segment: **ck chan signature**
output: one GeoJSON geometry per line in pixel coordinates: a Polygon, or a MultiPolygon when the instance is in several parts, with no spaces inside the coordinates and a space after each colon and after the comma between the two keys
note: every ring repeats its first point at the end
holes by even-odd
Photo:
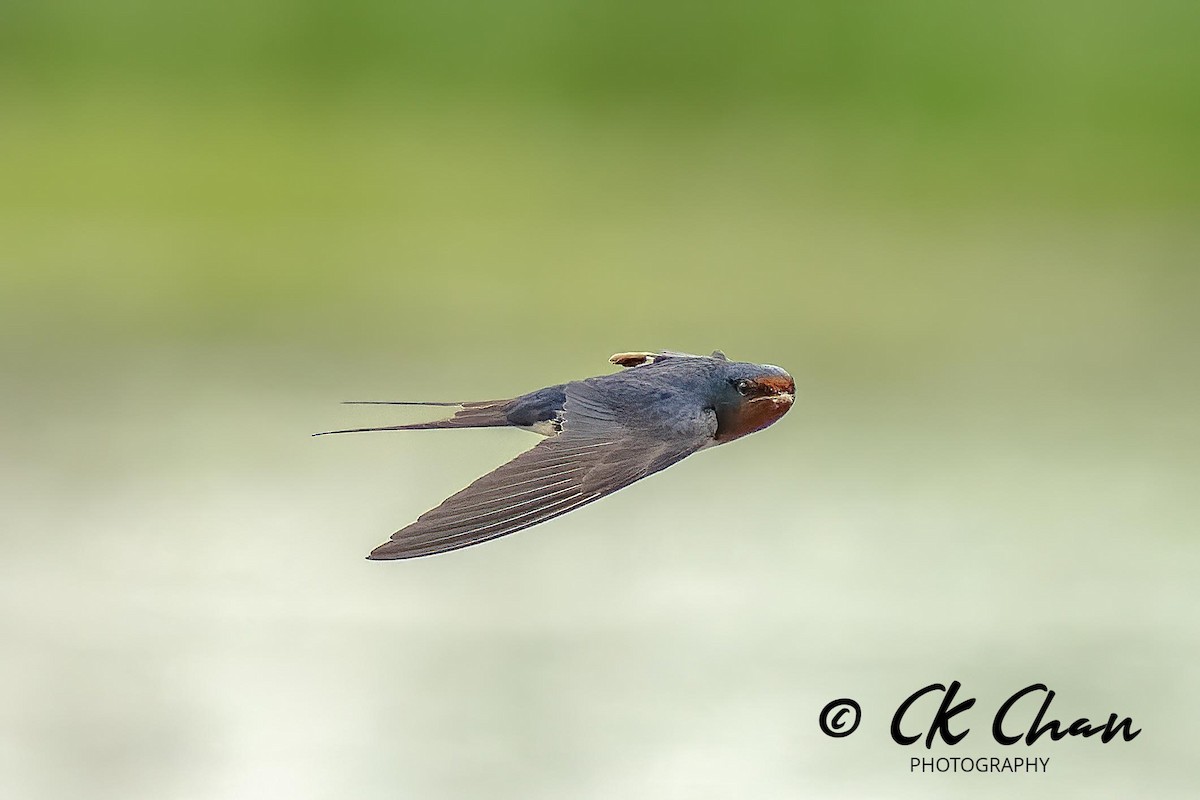
{"type": "MultiPolygon", "coordinates": [[[[1098,738],[1106,744],[1115,740],[1131,741],[1141,733],[1141,728],[1135,729],[1132,718],[1110,713],[1103,724],[1081,716],[1068,724],[1051,712],[1056,693],[1044,684],[1036,683],[1015,692],[1002,703],[991,717],[991,734],[996,743],[1008,746],[1023,742],[1027,747],[1047,736],[1052,742],[1068,737],[1098,738]],[[1040,697],[1040,705],[1034,705],[1040,697]]],[[[969,711],[976,705],[976,698],[968,698],[956,703],[962,683],[954,681],[948,687],[937,682],[914,692],[900,703],[891,717],[890,734],[895,743],[906,746],[924,740],[925,747],[930,750],[937,739],[952,747],[965,739],[971,732],[969,711]],[[942,692],[942,702],[930,720],[920,719],[912,706],[922,697],[942,692]]],[[[860,705],[850,697],[829,702],[822,710],[818,720],[822,731],[830,737],[843,738],[858,729],[862,714],[860,705]]]]}

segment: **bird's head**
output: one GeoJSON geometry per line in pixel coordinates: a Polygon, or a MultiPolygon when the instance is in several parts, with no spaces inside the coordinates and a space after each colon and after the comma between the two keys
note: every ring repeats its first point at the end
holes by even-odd
{"type": "Polygon", "coordinates": [[[723,443],[763,429],[780,419],[791,407],[795,399],[795,381],[785,370],[773,365],[763,365],[741,362],[728,362],[716,375],[717,381],[713,406],[718,418],[717,442],[723,443]]]}

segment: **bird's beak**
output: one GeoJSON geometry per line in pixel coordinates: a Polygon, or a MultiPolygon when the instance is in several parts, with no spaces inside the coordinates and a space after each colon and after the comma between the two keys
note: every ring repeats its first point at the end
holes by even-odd
{"type": "Polygon", "coordinates": [[[750,403],[770,402],[777,406],[782,406],[789,407],[795,402],[795,390],[790,391],[784,390],[750,399],[750,403]]]}
{"type": "Polygon", "coordinates": [[[794,390],[789,392],[785,391],[780,392],[767,396],[767,398],[777,405],[791,406],[794,402],[795,398],[795,393],[794,390]]]}
{"type": "Polygon", "coordinates": [[[769,390],[755,398],[751,402],[769,401],[776,406],[790,407],[795,402],[795,383],[788,377],[780,377],[772,376],[758,381],[760,387],[769,390]]]}

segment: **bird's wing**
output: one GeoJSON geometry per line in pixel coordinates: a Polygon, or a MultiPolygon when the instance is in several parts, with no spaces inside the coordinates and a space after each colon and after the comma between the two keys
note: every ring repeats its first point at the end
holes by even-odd
{"type": "Polygon", "coordinates": [[[556,517],[605,496],[682,459],[710,442],[716,425],[711,413],[698,411],[691,425],[682,425],[669,439],[632,428],[619,421],[617,412],[601,393],[581,382],[568,386],[563,432],[543,442],[469,485],[395,534],[368,557],[379,560],[411,558],[453,550],[512,533],[556,517]]]}
{"type": "Polygon", "coordinates": [[[651,364],[668,359],[679,358],[709,358],[724,361],[728,360],[722,351],[716,350],[709,356],[703,356],[692,354],[666,350],[657,352],[637,351],[617,353],[610,357],[609,362],[627,368],[651,364]]]}

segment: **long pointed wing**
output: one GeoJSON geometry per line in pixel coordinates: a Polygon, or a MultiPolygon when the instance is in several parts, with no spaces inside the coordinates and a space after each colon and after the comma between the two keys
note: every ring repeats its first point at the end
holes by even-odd
{"type": "Polygon", "coordinates": [[[638,351],[617,353],[610,357],[609,362],[627,368],[651,364],[668,359],[687,358],[708,358],[723,361],[729,360],[721,350],[714,350],[711,355],[707,356],[664,350],[656,352],[644,351],[638,351]]]}
{"type": "Polygon", "coordinates": [[[568,391],[563,433],[543,442],[471,484],[419,518],[372,552],[370,559],[402,559],[445,552],[492,539],[544,522],[594,501],[681,460],[708,442],[710,423],[699,419],[695,436],[670,441],[651,439],[622,425],[600,395],[582,386],[573,386],[568,391]]]}

